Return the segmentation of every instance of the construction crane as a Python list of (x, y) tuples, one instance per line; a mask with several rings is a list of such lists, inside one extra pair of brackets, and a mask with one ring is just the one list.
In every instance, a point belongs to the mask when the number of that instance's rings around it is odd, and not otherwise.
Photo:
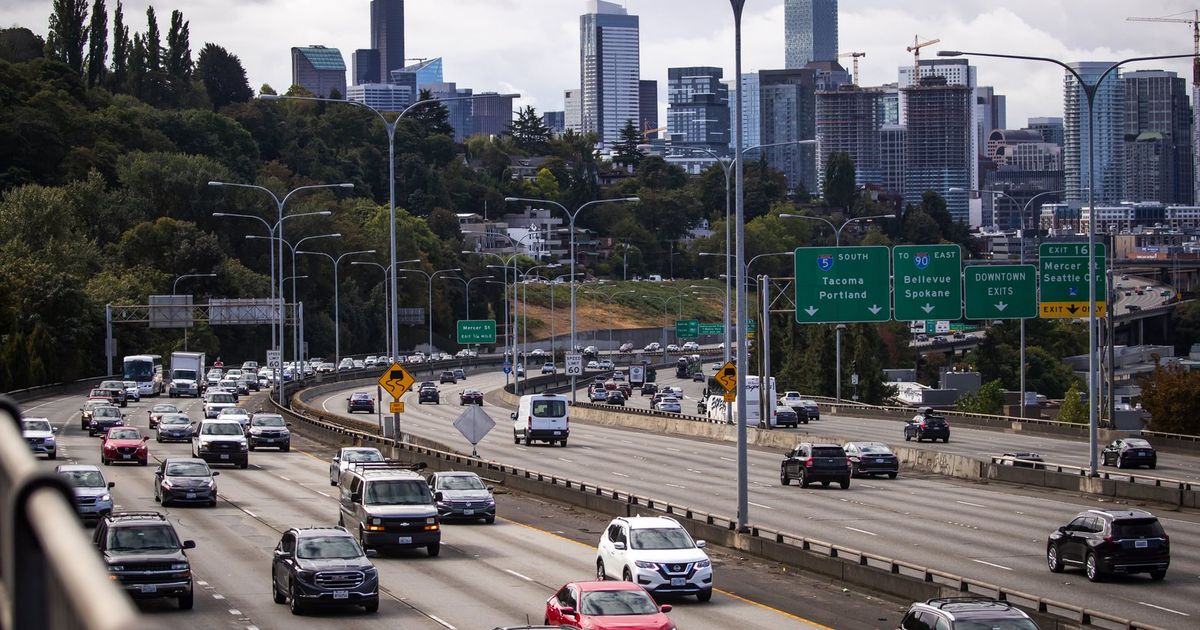
[(837, 58), (853, 57), (853, 83), (855, 86), (859, 85), (859, 58), (867, 56), (865, 52), (848, 52), (844, 53), (837, 54)]
[[(1147, 22), (1183, 23), (1191, 25), (1193, 33), (1194, 53), (1195, 55), (1193, 65), (1193, 85), (1200, 85), (1200, 10), (1192, 10), (1193, 18), (1169, 17), (1159, 17), (1155, 18), (1139, 17), (1127, 17), (1126, 21)], [(1177, 15), (1186, 15), (1186, 13), (1176, 14)]]
[(660, 127), (652, 128), (647, 124), (643, 130), (642, 137), (644, 142), (648, 142), (650, 138), (650, 135), (655, 134), (662, 131), (666, 131), (668, 128), (664, 126)]
[(906, 51), (914, 53), (914, 75), (913, 79), (914, 85), (919, 83), (920, 78), (919, 73), (919, 53), (920, 49), (940, 42), (940, 39), (934, 39), (922, 42), (919, 35), (914, 35), (914, 45), (906, 47)]

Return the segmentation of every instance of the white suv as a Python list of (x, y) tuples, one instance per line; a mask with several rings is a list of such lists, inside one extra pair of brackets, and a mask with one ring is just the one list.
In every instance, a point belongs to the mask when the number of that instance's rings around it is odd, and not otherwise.
[(713, 576), (711, 562), (704, 550), (705, 542), (693, 540), (676, 520), (666, 517), (638, 517), (619, 517), (611, 521), (599, 541), (596, 564), (596, 580), (602, 580), (618, 578), (638, 584), (654, 595), (665, 594), (693, 594), (703, 603), (712, 598)]

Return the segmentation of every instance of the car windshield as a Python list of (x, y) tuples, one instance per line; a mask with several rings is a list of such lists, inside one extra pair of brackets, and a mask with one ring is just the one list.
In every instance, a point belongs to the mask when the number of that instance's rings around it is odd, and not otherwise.
[(209, 422), (203, 424), (201, 432), (204, 435), (221, 435), (230, 436), (243, 434), (243, 430), (239, 424), (231, 423), (213, 423)]
[(165, 415), (160, 421), (160, 425), (179, 425), (190, 424), (190, 419), (184, 415)]
[(274, 415), (265, 416), (261, 415), (256, 415), (252, 420), (252, 426), (279, 427), (286, 426), (282, 416)]
[(1142, 439), (1126, 439), (1125, 442), (1126, 446), (1134, 448), (1152, 448), (1149, 442)]
[(233, 403), (234, 401), (233, 397), (229, 394), (220, 393), (216, 393), (209, 396), (209, 403)]
[(352, 400), (370, 400), (370, 395), (366, 393), (356, 393), (352, 395)]
[(355, 463), (362, 462), (379, 462), (383, 461), (383, 457), (379, 451), (374, 449), (368, 450), (350, 450), (343, 453), (343, 461)]
[(586, 615), (601, 616), (642, 615), (655, 614), (660, 611), (652, 599), (644, 591), (624, 590), (618, 591), (601, 591), (585, 592), (582, 597), (580, 612)]
[(544, 399), (542, 400), (534, 400), (532, 403), (532, 415), (536, 417), (560, 417), (566, 415), (566, 400)]
[(34, 431), (47, 432), (51, 431), (51, 424), (46, 420), (24, 420), (22, 423), (22, 431)]
[(1031, 620), (1019, 618), (1009, 618), (1007, 619), (967, 619), (955, 621), (953, 625), (953, 630), (1038, 630), (1038, 626)]
[(210, 470), (206, 464), (202, 462), (168, 462), (165, 475), (171, 477), (207, 477), (211, 476)]
[(180, 369), (172, 370), (172, 378), (179, 380), (196, 380), (196, 373), (194, 370)]
[(879, 443), (858, 443), (857, 446), (859, 451), (863, 453), (882, 454), (890, 454), (891, 452), (889, 448), (885, 444)]
[(245, 416), (250, 414), (244, 409), (236, 407), (230, 407), (222, 410), (220, 415), (232, 415)]
[(343, 535), (341, 536), (322, 536), (302, 538), (298, 541), (296, 554), (299, 559), (355, 559), (363, 556), (362, 550), (352, 537)]
[(108, 439), (123, 440), (136, 440), (142, 438), (138, 429), (114, 429), (109, 432)]
[(101, 389), (124, 389), (124, 381), (103, 381), (100, 386)]
[(174, 405), (168, 404), (159, 404), (155, 405), (151, 408), (152, 413), (174, 413), (178, 412), (178, 408)]
[(123, 381), (123, 384), (125, 388), (132, 388), (137, 387), (137, 383), (134, 381)]
[(114, 527), (109, 529), (106, 544), (108, 551), (174, 550), (180, 547), (178, 540), (172, 528), (164, 525), (130, 525), (132, 526)]
[(424, 481), (412, 480), (376, 480), (368, 484), (364, 503), (368, 505), (421, 505), (431, 503), (431, 496), (428, 486)]
[(120, 411), (114, 407), (97, 407), (92, 413), (97, 417), (120, 417)]
[(846, 456), (844, 450), (840, 447), (814, 447), (812, 450), (812, 457), (836, 457), (845, 458)]
[(1113, 537), (1118, 540), (1125, 539), (1158, 538), (1165, 538), (1165, 532), (1158, 520), (1153, 518), (1146, 519), (1128, 519), (1118, 520), (1113, 523)]
[(686, 549), (693, 548), (694, 544), (691, 539), (682, 528), (646, 528), (644, 529), (633, 529), (632, 534), (632, 548), (643, 550)]
[(480, 479), (476, 476), (458, 475), (452, 476), (443, 476), (438, 478), (436, 487), (440, 490), (483, 490), (486, 488)]
[(91, 470), (69, 470), (60, 473), (67, 483), (73, 487), (92, 488), (100, 488), (106, 486), (105, 480), (99, 471)]

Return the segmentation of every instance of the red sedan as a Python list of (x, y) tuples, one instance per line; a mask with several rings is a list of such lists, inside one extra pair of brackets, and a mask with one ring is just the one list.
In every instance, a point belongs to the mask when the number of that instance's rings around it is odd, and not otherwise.
[(148, 462), (148, 436), (142, 436), (140, 430), (133, 427), (120, 426), (109, 429), (103, 437), (101, 445), (101, 462), (105, 465), (109, 465), (114, 462), (135, 462), (142, 466), (146, 466)]
[(643, 588), (631, 582), (605, 581), (569, 582), (547, 601), (545, 619), (546, 625), (557, 624), (589, 630), (675, 630), (676, 626), (665, 614), (671, 610), (671, 605), (659, 606)]

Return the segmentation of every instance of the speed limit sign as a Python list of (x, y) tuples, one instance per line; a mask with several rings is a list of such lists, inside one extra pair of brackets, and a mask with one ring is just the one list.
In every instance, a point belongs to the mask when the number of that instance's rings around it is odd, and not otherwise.
[(267, 366), (271, 368), (279, 368), (281, 364), (281, 351), (267, 351)]
[(583, 369), (582, 354), (578, 353), (567, 353), (565, 356), (565, 374), (569, 376), (579, 376), (583, 374)]

